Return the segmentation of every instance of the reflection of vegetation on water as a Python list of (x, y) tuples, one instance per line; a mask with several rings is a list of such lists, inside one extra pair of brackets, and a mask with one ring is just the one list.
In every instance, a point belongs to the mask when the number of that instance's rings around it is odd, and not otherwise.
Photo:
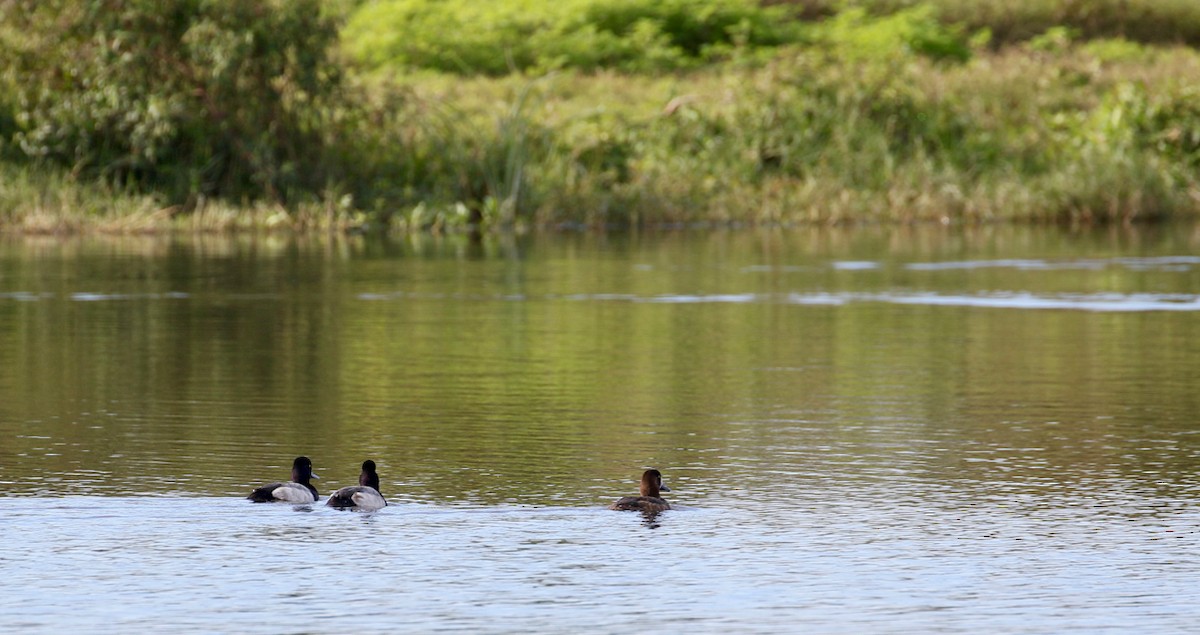
[(991, 3), (973, 0), (936, 0), (921, 4), (866, 0), (848, 5), (818, 0), (760, 4), (747, 0), (567, 1), (554, 3), (399, 0), (372, 3), (262, 0), (234, 3), (9, 0), (0, 30), (0, 51), (15, 62), (0, 71), (0, 225), (33, 231), (194, 229), (344, 227), (444, 228), (465, 225), (653, 224), (687, 222), (813, 223), (938, 220), (1135, 221), (1196, 213), (1200, 124), (1192, 78), (1199, 76), (1200, 10), (1189, 0)]
[[(662, 468), (679, 504), (820, 482), (925, 479), (934, 486), (1006, 477), (1023, 488), (1043, 478), (1056, 489), (1087, 479), (1124, 477), (1142, 485), (1194, 475), (1196, 442), (1189, 415), (1200, 406), (1192, 378), (1199, 358), (1196, 314), (996, 310), (870, 303), (812, 307), (772, 302), (651, 302), (631, 298), (915, 289), (951, 293), (1021, 289), (1037, 292), (1196, 293), (1200, 267), (1152, 272), (1111, 263), (1101, 269), (909, 269), (902, 264), (992, 257), (1069, 262), (1137, 252), (1146, 257), (1196, 252), (1200, 235), (1178, 226), (1069, 233), (993, 225), (967, 232), (931, 228), (565, 236), (549, 240), (498, 235), (473, 244), (466, 236), (224, 239), (45, 239), (0, 243), (0, 294), (18, 289), (32, 296), (0, 298), (0, 480), (11, 493), (68, 483), (89, 492), (178, 491), (244, 496), (247, 486), (277, 478), (297, 453), (313, 457), (323, 493), (354, 482), (363, 459), (378, 461), (388, 501), (602, 505), (632, 491), (641, 468)], [(837, 269), (839, 261), (874, 261), (875, 269)]]

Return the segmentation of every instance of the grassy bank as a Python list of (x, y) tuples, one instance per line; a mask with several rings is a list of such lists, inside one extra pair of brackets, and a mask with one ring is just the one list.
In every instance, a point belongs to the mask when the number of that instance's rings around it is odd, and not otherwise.
[(188, 207), (167, 203), (161, 195), (117, 189), (104, 182), (81, 181), (60, 170), (22, 166), (0, 162), (0, 231), (34, 234), (70, 234), (94, 232), (113, 234), (133, 234), (175, 231), (210, 233), (253, 231), (345, 231), (365, 229), (370, 223), (362, 214), (338, 205), (336, 199), (328, 202), (316, 199), (288, 207), (266, 200), (232, 202), (218, 199), (200, 201)]
[[(1020, 49), (950, 66), (916, 58), (881, 62), (794, 51), (756, 69), (735, 68), (667, 77), (564, 73), (540, 79), (406, 80), (401, 87), (415, 104), (455, 104), (457, 119), (470, 122), (477, 135), (415, 144), (453, 148), (455, 166), (476, 166), (491, 186), (483, 194), (485, 219), (498, 222), (518, 218), (535, 225), (582, 223), (591, 225), (714, 222), (821, 223), (939, 221), (1129, 222), (1195, 214), (1200, 205), (1197, 93), (1185, 80), (1200, 71), (1200, 58), (1187, 49), (1146, 51), (1116, 42), (1052, 53)], [(461, 200), (471, 194), (446, 181), (442, 197)], [(411, 141), (430, 132), (411, 116)], [(424, 205), (414, 223), (424, 224), (438, 208)]]
[[(627, 226), (689, 223), (1138, 222), (1198, 215), (1200, 200), (1200, 53), (1185, 45), (1200, 18), (1189, 2), (1101, 1), (1081, 15), (1079, 2), (1008, 3), (1003, 14), (976, 0), (941, 0), (911, 8), (880, 0), (838, 13), (816, 0), (761, 12), (749, 3), (730, 0), (699, 16), (690, 0), (652, 3), (569, 0), (566, 11), (535, 11), (518, 1), (491, 6), (481, 18), (477, 2), (339, 2), (348, 19), (341, 50), (328, 57), (338, 85), (312, 99), (289, 91), (257, 102), (230, 143), (263, 132), (247, 157), (215, 171), (212, 162), (226, 156), (203, 130), (229, 135), (227, 118), (187, 118), (183, 138), (205, 140), (202, 148), (159, 126), (155, 158), (138, 154), (118, 125), (104, 149), (116, 154), (79, 161), (76, 154), (27, 156), (33, 134), (10, 91), (0, 91), (0, 228), (28, 231), (224, 231), (250, 228), (444, 230), (476, 225), (490, 227)], [(205, 86), (235, 105), (238, 83), (218, 77)], [(200, 166), (170, 164), (172, 148), (188, 148)], [(559, 37), (513, 47), (529, 29)], [(186, 104), (196, 89), (183, 81), (169, 103)], [(421, 29), (405, 32), (388, 19), (422, 20)], [(288, 128), (269, 129), (278, 112), (287, 113)], [(175, 60), (200, 67), (213, 53)], [(1174, 32), (1150, 28), (1169, 16)], [(492, 26), (466, 34), (473, 19)], [(297, 73), (282, 54), (279, 72)], [(388, 32), (413, 35), (385, 43)], [(13, 89), (19, 77), (7, 72), (3, 79)], [(460, 30), (463, 41), (438, 40)]]

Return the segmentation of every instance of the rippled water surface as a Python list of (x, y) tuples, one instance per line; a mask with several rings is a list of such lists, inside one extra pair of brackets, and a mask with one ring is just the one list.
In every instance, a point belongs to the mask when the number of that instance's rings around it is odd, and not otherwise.
[[(1187, 226), (1075, 233), (1029, 229), (686, 232), (665, 235), (383, 239), (185, 238), (8, 239), (0, 242), (0, 523), (9, 545), (1, 553), (0, 632), (640, 632), (1005, 633), (1188, 632), (1200, 616), (1200, 478), (1200, 232)], [(355, 481), (363, 458), (378, 462), (389, 507), (373, 513), (244, 501), (251, 486), (284, 477), (297, 454), (313, 457), (322, 494)], [(646, 466), (663, 470), (676, 508), (653, 518), (603, 507), (630, 492)]]

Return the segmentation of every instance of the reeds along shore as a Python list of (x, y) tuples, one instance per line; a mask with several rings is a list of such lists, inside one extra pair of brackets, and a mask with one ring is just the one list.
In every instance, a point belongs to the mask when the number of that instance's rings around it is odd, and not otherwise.
[[(474, 227), (649, 226), (668, 224), (772, 224), (916, 222), (970, 223), (1008, 221), (1051, 223), (1143, 222), (1198, 215), (1200, 201), (1200, 53), (1185, 44), (1200, 15), (1191, 3), (1121, 1), (1123, 28), (1132, 33), (1175, 10), (1177, 44), (1112, 37), (1102, 22), (1110, 3), (1099, 1), (1087, 24), (1072, 25), (1069, 3), (1010, 3), (1002, 16), (982, 0), (945, 1), (889, 13), (850, 10), (828, 13), (815, 1), (805, 9), (820, 20), (798, 22), (804, 30), (722, 44), (685, 63), (663, 56), (661, 69), (575, 67), (538, 62), (508, 73), (427, 71), (352, 49), (328, 58), (341, 77), (336, 91), (311, 102), (316, 109), (292, 120), (297, 138), (276, 140), (293, 146), (230, 166), (247, 171), (230, 191), (214, 190), (201, 168), (153, 165), (129, 174), (56, 160), (51, 152), (34, 161), (18, 150), (27, 117), (1, 115), (0, 228), (34, 231), (113, 231), (385, 228), (398, 231)], [(1029, 31), (1049, 14), (1060, 22), (1027, 37), (1012, 35)], [(1005, 20), (1002, 42), (982, 28)], [(351, 5), (346, 29), (363, 29)], [(286, 98), (262, 108), (298, 108)], [(158, 173), (174, 175), (167, 184), (154, 181)]]

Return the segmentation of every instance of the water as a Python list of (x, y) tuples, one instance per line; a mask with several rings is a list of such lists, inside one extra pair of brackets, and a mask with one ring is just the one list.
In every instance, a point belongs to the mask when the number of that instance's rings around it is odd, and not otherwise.
[[(0, 241), (0, 527), (10, 542), (0, 554), (0, 632), (173, 632), (722, 632), (1187, 632), (1198, 618), (1200, 412), (1200, 233), (1185, 227), (1076, 233), (1021, 228), (693, 233), (641, 236), (462, 239), (108, 238)], [(255, 505), (241, 499), (256, 484), (284, 477), (297, 453), (313, 457), (322, 493), (355, 482), (360, 461), (376, 459), (390, 507), (374, 513), (340, 512), (323, 506)], [(652, 517), (604, 510), (650, 466), (662, 468), (677, 509)]]

